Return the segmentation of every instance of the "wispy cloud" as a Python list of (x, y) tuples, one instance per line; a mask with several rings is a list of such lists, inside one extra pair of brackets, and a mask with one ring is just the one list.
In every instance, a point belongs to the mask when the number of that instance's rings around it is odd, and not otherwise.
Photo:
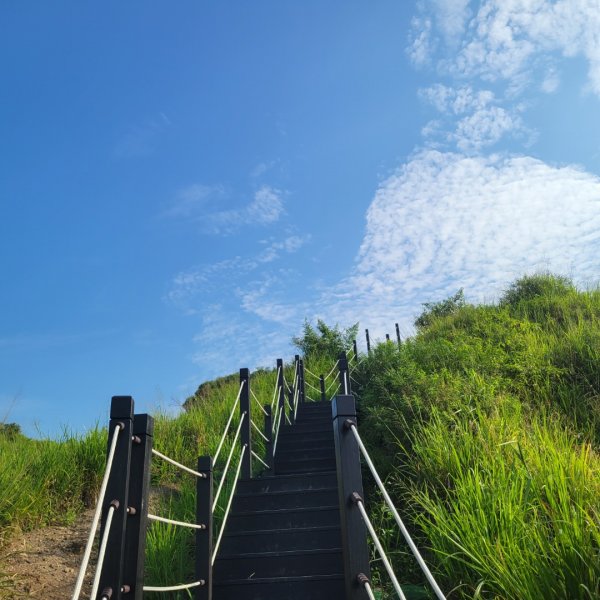
[(473, 300), (492, 299), (516, 277), (535, 270), (546, 269), (572, 276), (579, 282), (595, 281), (600, 271), (600, 179), (573, 166), (554, 167), (529, 157), (468, 157), (460, 154), (425, 151), (415, 156), (396, 173), (381, 184), (367, 213), (367, 230), (357, 258), (355, 273), (322, 298), (322, 309), (330, 319), (348, 322), (359, 320), (372, 326), (381, 335), (394, 319), (401, 321), (404, 331), (409, 329), (423, 302), (440, 299), (463, 287)]
[(167, 116), (161, 112), (156, 116), (140, 124), (132, 125), (127, 132), (122, 135), (115, 145), (113, 152), (116, 157), (122, 159), (137, 158), (147, 156), (154, 152), (161, 136), (171, 124)]
[(245, 226), (265, 226), (270, 225), (278, 221), (284, 213), (284, 192), (269, 185), (263, 185), (254, 192), (251, 202), (237, 207), (225, 209), (220, 207), (227, 201), (231, 201), (232, 194), (222, 185), (206, 185), (197, 183), (186, 187), (179, 191), (169, 207), (162, 213), (162, 217), (180, 218), (196, 224), (206, 233), (217, 234), (231, 234)]

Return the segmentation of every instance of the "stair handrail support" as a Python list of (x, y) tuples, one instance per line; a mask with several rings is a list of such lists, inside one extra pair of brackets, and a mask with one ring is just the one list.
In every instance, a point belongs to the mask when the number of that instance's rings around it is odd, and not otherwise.
[(250, 374), (248, 368), (240, 368), (240, 385), (242, 389), (240, 397), (240, 419), (245, 420), (242, 426), (240, 440), (241, 448), (246, 447), (247, 450), (244, 456), (241, 471), (241, 479), (250, 479), (252, 476), (252, 462), (251, 427), (250, 384)]
[(346, 600), (369, 600), (363, 583), (357, 578), (360, 573), (370, 579), (369, 551), (367, 541), (367, 529), (354, 499), (357, 493), (362, 499), (364, 495), (362, 481), (359, 446), (350, 429), (351, 424), (357, 425), (355, 402), (353, 395), (337, 395), (332, 402), (332, 414), (334, 435), (342, 543), (344, 565)]
[(279, 415), (280, 423), (278, 427), (281, 427), (281, 425), (286, 425), (285, 411), (285, 395), (284, 382), (283, 363), (283, 359), (277, 359), (278, 375), (278, 401), (280, 413)]
[(212, 510), (213, 500), (213, 461), (211, 456), (199, 456), (197, 465), (198, 472), (206, 474), (206, 477), (196, 479), (196, 524), (205, 524), (205, 529), (197, 529), (195, 534), (196, 538), (196, 545), (195, 568), (196, 580), (204, 583), (196, 588), (195, 600), (212, 600), (212, 565), (213, 543), (213, 514)]
[(299, 403), (304, 404), (306, 399), (305, 394), (305, 381), (304, 360), (300, 359), (298, 364), (299, 374)]

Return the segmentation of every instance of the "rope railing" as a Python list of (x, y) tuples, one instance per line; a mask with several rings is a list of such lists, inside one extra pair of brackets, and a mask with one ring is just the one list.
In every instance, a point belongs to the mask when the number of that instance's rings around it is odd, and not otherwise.
[(271, 407), (272, 409), (274, 405), (279, 393), (279, 391), (281, 388), (281, 386), (277, 384), (276, 384), (273, 396), (271, 402)]
[(150, 520), (167, 524), (178, 526), (187, 527), (193, 529), (197, 529), (202, 530), (206, 529), (206, 524), (198, 524), (180, 521), (167, 518), (148, 513), (147, 518)]
[(270, 468), (268, 464), (256, 453), (253, 451), (251, 451), (252, 456), (260, 462), (264, 467), (268, 469)]
[(332, 368), (327, 375), (323, 376), (326, 381), (334, 372), (338, 366), (339, 362), (339, 360), (337, 360)]
[(320, 394), (320, 389), (317, 388), (311, 384), (307, 381), (305, 381), (305, 384), (316, 392)]
[(113, 517), (115, 512), (119, 506), (119, 501), (113, 500), (110, 504), (100, 545), (96, 570), (92, 586), (92, 591), (90, 597), (92, 599), (96, 597), (99, 585), (103, 565), (107, 547), (108, 539), (111, 529)]
[(213, 458), (213, 466), (215, 466), (217, 462), (219, 455), (224, 443), (231, 423), (237, 408), (243, 388), (246, 383), (244, 379), (240, 384), (239, 390), (228, 420), (223, 433), (219, 444)]
[(253, 398), (259, 407), (262, 412), (263, 412), (266, 416), (267, 412), (262, 405), (253, 390), (250, 387), (250, 392)]
[(211, 564), (214, 565), (222, 537), (223, 536), (226, 524), (228, 518), (236, 488), (244, 456), (247, 447), (245, 444), (242, 449), (231, 492), (223, 518), (217, 541), (215, 545), (211, 559)]
[(336, 383), (337, 383), (339, 387), (339, 381), (337, 378), (333, 380), (332, 381), (327, 387), (325, 391), (325, 392), (327, 395), (332, 388), (332, 387), (336, 385)]
[(114, 430), (110, 446), (104, 475), (101, 486), (89, 536), (86, 545), (83, 557), (72, 598), (72, 600), (78, 600), (80, 595), (88, 565), (94, 540), (101, 517), (103, 504), (109, 479), (113, 464), (118, 437), (123, 427), (122, 425), (117, 425)]
[(371, 537), (378, 551), (386, 570), (392, 581), (393, 586), (401, 600), (406, 600), (392, 567), (383, 548), (375, 530), (366, 512), (362, 498), (360, 496), (356, 495), (355, 501)]
[(338, 381), (338, 384), (334, 393), (331, 397), (330, 400), (330, 402), (334, 399), (341, 387), (341, 385)]
[(204, 473), (201, 473), (186, 466), (176, 461), (161, 453), (153, 448), (152, 450), (152, 454), (173, 465), (197, 477), (201, 478), (205, 478), (208, 476)]
[(251, 425), (255, 430), (262, 438), (265, 442), (269, 442), (269, 439), (260, 429), (254, 422), (255, 421), (251, 420)]
[(349, 427), (355, 438), (376, 483), (383, 496), (386, 503), (393, 515), (395, 520), (411, 550), (420, 567), (439, 600), (446, 600), (446, 599), (422, 557), (417, 547), (411, 537), (389, 495), (381, 479), (378, 474), (366, 448), (361, 439), (356, 426), (352, 423)]
[(190, 589), (201, 586), (205, 585), (206, 582), (204, 580), (200, 580), (192, 583), (187, 584), (183, 584), (171, 586), (143, 586), (143, 592), (163, 592), (180, 591)]
[(244, 412), (241, 417), (231, 447), (225, 466), (221, 475), (221, 480), (218, 487), (217, 491), (215, 495), (212, 507), (213, 514), (218, 502), (219, 497), (226, 479), (227, 472), (230, 465), (231, 460), (236, 448), (237, 441), (238, 441), (242, 426), (246, 417), (248, 413)]

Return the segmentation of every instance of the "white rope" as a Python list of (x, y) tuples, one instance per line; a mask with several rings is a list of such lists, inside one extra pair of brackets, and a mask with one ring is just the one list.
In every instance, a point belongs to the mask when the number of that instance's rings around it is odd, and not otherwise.
[(244, 455), (248, 445), (244, 445), (241, 453), (233, 485), (228, 503), (226, 508), (218, 538), (215, 546), (211, 560), (211, 565), (214, 565), (217, 553), (225, 528), (226, 523), (229, 513), (235, 492), (239, 476)]
[(173, 525), (186, 527), (194, 529), (198, 529), (202, 530), (206, 529), (206, 524), (196, 524), (174, 520), (154, 515), (149, 513), (147, 516), (150, 520), (156, 521)]
[(291, 421), (289, 415), (287, 414), (285, 414), (285, 418), (288, 424), (291, 425)]
[(123, 427), (121, 424), (117, 424), (113, 433), (113, 437), (111, 441), (104, 477), (101, 485), (95, 513), (93, 519), (84, 554), (73, 593), (72, 600), (78, 600), (81, 591), (90, 557), (92, 548), (101, 514), (108, 481), (112, 467), (118, 436)]
[(316, 402), (315, 400), (307, 395), (305, 395), (305, 399), (309, 400), (311, 402)]
[(339, 387), (339, 382), (337, 378), (333, 380), (332, 381), (328, 386), (325, 391), (326, 394), (328, 394), (331, 388), (337, 383)]
[(275, 408), (275, 413), (272, 420), (272, 434), (277, 428), (278, 422), (278, 418), (280, 407), (279, 403), (278, 402)]
[(295, 390), (298, 379), (299, 371), (299, 364), (297, 361), (295, 364), (294, 380), (292, 386)]
[[(275, 424), (276, 429), (274, 438), (273, 451), (273, 456), (275, 456), (280, 428), (281, 428), (281, 418), (279, 418)], [(284, 408), (281, 409), (284, 410)]]
[(370, 585), (369, 582), (365, 582), (364, 585), (365, 589), (370, 600), (376, 600)]
[(184, 465), (174, 460), (154, 449), (152, 449), (152, 454), (153, 454), (185, 471), (194, 475), (199, 478), (207, 478), (207, 474), (199, 472), (187, 467)]
[(318, 393), (320, 393), (320, 389), (319, 389), (312, 385), (307, 381), (305, 381), (305, 384), (309, 387), (311, 388)]
[(205, 581), (203, 580), (202, 580), (188, 584), (185, 584), (165, 587), (149, 586), (144, 586), (143, 589), (144, 592), (165, 592), (183, 590), (205, 585)]
[(417, 548), (396, 509), (380, 478), (370, 457), (362, 441), (355, 425), (353, 424), (350, 429), (354, 435), (372, 474), (383, 496), (395, 519), (404, 537), (417, 561), (439, 600), (447, 600), (439, 587)]
[(270, 468), (268, 464), (261, 459), (260, 456), (253, 451), (251, 451), (252, 456), (255, 458), (263, 465), (268, 469)]
[(309, 373), (309, 374), (317, 379), (321, 378), (320, 377), (314, 373), (309, 369), (305, 366), (304, 368), (305, 372)]
[(225, 440), (228, 431), (232, 420), (236, 410), (241, 395), (242, 389), (245, 383), (245, 380), (242, 380), (236, 399), (233, 406), (227, 423), (224, 432), (222, 436), (213, 460), (213, 469), (216, 464), (219, 455)]
[(105, 556), (108, 539), (110, 532), (113, 517), (117, 507), (111, 503), (107, 516), (99, 551), (98, 560), (91, 593), (90, 598), (96, 598)]
[(299, 394), (299, 390), (297, 389), (294, 396), (294, 416), (296, 419), (298, 406)]
[(266, 416), (267, 414), (267, 412), (262, 405), (252, 389), (250, 389), (251, 394), (253, 398), (256, 402), (261, 410)]
[(330, 399), (331, 402), (335, 397), (341, 386), (342, 385), (338, 383), (338, 385), (334, 393)]
[(276, 385), (276, 386), (273, 397), (272, 396), (271, 407), (272, 409), (274, 405), (278, 395), (280, 388), (281, 390), (281, 385)]
[(334, 365), (330, 371), (324, 378), (324, 379), (328, 379), (338, 366), (339, 362), (339, 360), (337, 360)]
[(373, 541), (378, 550), (386, 570), (392, 581), (392, 583), (401, 600), (407, 600), (403, 593), (383, 548), (371, 523), (366, 512), (362, 500), (360, 500), (356, 503), (359, 509)]
[(254, 422), (254, 421), (251, 420), (251, 424), (260, 436), (267, 442), (269, 442), (269, 440)]
[(212, 511), (213, 513), (217, 505), (218, 499), (223, 487), (228, 469), (233, 455), (235, 450), (236, 446), (244, 420), (247, 416), (247, 412), (244, 412), (241, 417), (235, 436), (233, 440), (226, 464), (224, 468), (221, 476), (221, 480), (216, 494), (214, 500), (212, 507)]

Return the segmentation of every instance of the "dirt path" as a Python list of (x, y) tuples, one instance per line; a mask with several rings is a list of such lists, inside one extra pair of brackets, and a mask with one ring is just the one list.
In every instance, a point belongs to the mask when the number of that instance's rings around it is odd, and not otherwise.
[[(89, 511), (73, 526), (51, 526), (24, 533), (13, 538), (3, 550), (2, 568), (13, 581), (12, 589), (8, 591), (0, 590), (0, 598), (12, 599), (31, 598), (50, 600), (69, 598), (72, 594), (91, 523), (93, 512)], [(91, 586), (91, 576), (88, 576), (82, 596), (86, 598)]]

